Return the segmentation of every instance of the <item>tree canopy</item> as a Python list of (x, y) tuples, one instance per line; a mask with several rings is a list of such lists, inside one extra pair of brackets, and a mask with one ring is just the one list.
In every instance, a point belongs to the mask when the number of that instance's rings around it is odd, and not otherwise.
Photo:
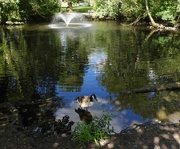
[[(101, 18), (109, 17), (117, 20), (119, 19), (125, 21), (131, 22), (138, 18), (138, 17), (144, 20), (144, 21), (149, 20), (149, 18), (147, 8), (148, 5), (148, 9), (150, 13), (151, 11), (151, 16), (156, 20), (160, 22), (163, 22), (168, 23), (173, 25), (177, 25), (179, 23), (180, 19), (180, 0), (132, 0), (110, 0), (106, 2), (105, 3), (103, 0), (99, 0), (95, 2), (98, 4), (94, 4), (94, 8), (97, 16)], [(98, 2), (101, 1), (103, 2)]]
[[(180, 0), (123, 0), (110, 0), (106, 1), (102, 0), (95, 0), (93, 1), (87, 1), (87, 3), (91, 4), (94, 13), (94, 17), (100, 19), (110, 19), (122, 21), (131, 22), (135, 21), (134, 24), (141, 20), (147, 22), (151, 21), (152, 24), (152, 17), (154, 22), (159, 22), (167, 24), (171, 26), (179, 26), (180, 22)], [(19, 22), (38, 21), (36, 20), (44, 21), (48, 20), (57, 12), (61, 12), (61, 5), (60, 1), (56, 0), (51, 0), (47, 1), (43, 0), (1, 0), (0, 3), (0, 23), (5, 24), (9, 22)], [(72, 6), (78, 2), (78, 0), (66, 0), (68, 6)]]
[(3, 0), (1, 1), (0, 2), (0, 20), (1, 24), (11, 24), (23, 22), (27, 22), (36, 20), (45, 21), (49, 19), (55, 12), (59, 12), (60, 10), (60, 5), (58, 1), (56, 0), (47, 0), (49, 1), (41, 0)]

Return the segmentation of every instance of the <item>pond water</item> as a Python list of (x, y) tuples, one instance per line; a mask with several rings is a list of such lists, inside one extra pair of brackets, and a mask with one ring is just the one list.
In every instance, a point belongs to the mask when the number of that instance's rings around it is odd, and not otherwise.
[(146, 27), (134, 27), (126, 26), (113, 22), (88, 22), (88, 26), (80, 28), (52, 28), (47, 24), (16, 26), (0, 27), (0, 103), (8, 102), (27, 101), (34, 102), (40, 98), (45, 99), (52, 97), (59, 97), (61, 101), (54, 111), (53, 115), (56, 119), (61, 118), (65, 115), (69, 115), (70, 119), (75, 122), (80, 122), (79, 116), (75, 111), (78, 107), (77, 101), (75, 100), (78, 96), (96, 94), (98, 101), (91, 107), (87, 110), (93, 115), (100, 116), (106, 111), (112, 113), (112, 125), (118, 133), (125, 127), (129, 126), (135, 123), (141, 123), (153, 120), (167, 123), (178, 122), (180, 119), (180, 94), (179, 90), (173, 90), (157, 92), (150, 91), (146, 93), (132, 94), (125, 94), (122, 92), (151, 86), (180, 82), (180, 33), (169, 31), (159, 31), (151, 30)]

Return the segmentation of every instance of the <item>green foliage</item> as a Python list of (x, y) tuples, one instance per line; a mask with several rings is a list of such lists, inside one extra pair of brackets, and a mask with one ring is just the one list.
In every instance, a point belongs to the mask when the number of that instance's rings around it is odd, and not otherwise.
[(100, 5), (105, 5), (106, 4), (104, 0), (96, 0), (93, 5), (93, 9), (95, 10), (99, 8), (100, 7), (102, 6)]
[(52, 14), (55, 12), (53, 11), (57, 11), (59, 10), (59, 6), (58, 5), (57, 0), (52, 0), (44, 2), (45, 1), (39, 0), (34, 0), (36, 1), (31, 1), (30, 3), (32, 7), (35, 14), (38, 13), (40, 13), (42, 15)]
[(162, 20), (172, 20), (173, 21), (175, 17), (174, 17), (173, 13), (169, 10), (165, 11), (158, 12), (157, 11), (156, 16), (161, 17)]
[[(57, 0), (50, 0), (45, 2), (42, 0), (35, 0), (31, 1), (27, 1), (27, 3), (28, 7), (23, 7), (20, 8), (21, 12), (25, 12), (20, 14), (25, 15), (27, 19), (31, 19), (32, 16), (37, 16), (41, 18), (46, 19), (44, 20), (51, 18), (49, 17), (55, 14), (55, 13), (60, 11), (60, 6)], [(20, 3), (23, 6), (24, 4), (24, 0), (21, 0)]]
[(127, 0), (122, 0), (122, 4), (120, 10), (123, 15), (125, 19), (125, 20), (130, 21), (132, 21), (136, 19), (140, 14), (144, 14), (145, 10), (145, 5), (144, 0), (133, 0), (125, 1)]
[(180, 6), (180, 0), (161, 0), (157, 1), (151, 0), (149, 2), (149, 6), (152, 17), (156, 19), (157, 20), (162, 21), (162, 20), (167, 22), (171, 22), (172, 24), (176, 24), (177, 21), (178, 23), (178, 18), (180, 14), (179, 15), (180, 9), (179, 10)]
[[(101, 0), (99, 0), (94, 3), (94, 7), (93, 8), (95, 12), (95, 17), (102, 19), (107, 17), (113, 19), (123, 19), (127, 21), (134, 21), (139, 15), (143, 16), (143, 18), (148, 18), (146, 10), (145, 1), (143, 0), (111, 0), (106, 2)], [(170, 21), (170, 22), (174, 24), (179, 17), (180, 7), (180, 1), (178, 0), (159, 0), (157, 1), (153, 0), (149, 0), (148, 3), (149, 7), (152, 17), (157, 19), (158, 20)]]
[(94, 7), (95, 13), (94, 17), (98, 17), (98, 18), (102, 19), (107, 17), (111, 19), (116, 19), (119, 14), (119, 9), (120, 3), (118, 1), (114, 0), (115, 1), (109, 1), (106, 3), (103, 1), (98, 1), (96, 5)]
[[(24, 22), (32, 20), (49, 20), (56, 12), (60, 12), (60, 5), (58, 0), (51, 0), (47, 1), (43, 0), (4, 0), (0, 1), (0, 20), (1, 24), (5, 24), (8, 21), (13, 23), (14, 22), (19, 22), (23, 21)], [(102, 19), (108, 18), (109, 19), (121, 20), (130, 21), (134, 21), (139, 15), (143, 16), (146, 20), (147, 16), (145, 4), (145, 0), (110, 0), (106, 1), (102, 0), (97, 0), (93, 2), (93, 9), (95, 13), (94, 17), (96, 17)], [(161, 21), (161, 20), (170, 22), (174, 24), (176, 24), (180, 19), (180, 0), (159, 0), (157, 1), (153, 0), (149, 0), (148, 3), (149, 7), (152, 17), (156, 19)], [(82, 9), (74, 7), (75, 12), (86, 12), (91, 8), (85, 8), (87, 7), (82, 8)], [(79, 0), (68, 0), (65, 2), (70, 2), (75, 3), (81, 1)]]
[(163, 1), (165, 0), (160, 0), (158, 3), (154, 1), (151, 1), (151, 13), (156, 17), (161, 19), (165, 21), (171, 21), (173, 23), (175, 20), (177, 13), (176, 15), (177, 11), (178, 2), (177, 0), (173, 1), (175, 0), (166, 1), (168, 0)]
[(131, 21), (137, 18), (140, 14), (144, 14), (145, 10), (145, 7), (144, 0), (113, 0), (106, 2), (100, 0), (96, 2), (98, 4), (94, 4), (94, 9), (96, 13), (95, 12), (95, 17), (103, 18), (108, 17), (112, 19), (124, 19), (128, 21)]
[(18, 10), (18, 4), (17, 2), (12, 0), (10, 1), (2, 0), (4, 1), (0, 1), (0, 22), (3, 23), (7, 21), (20, 21), (21, 18), (20, 17)]
[(85, 122), (79, 123), (78, 123), (73, 132), (74, 139), (72, 140), (77, 143), (78, 143), (79, 146), (78, 147), (82, 146), (85, 147), (86, 145), (86, 143), (88, 143), (92, 141), (94, 141), (98, 147), (100, 145), (99, 142), (100, 138), (101, 139), (109, 138), (108, 134), (114, 132), (114, 129), (115, 128), (111, 127), (110, 121), (112, 120), (110, 114), (106, 112), (107, 113), (102, 113), (104, 114), (100, 117), (94, 116), (92, 122), (89, 124), (83, 123)]
[(59, 12), (60, 10), (60, 6), (57, 0), (51, 0), (44, 2), (46, 1), (40, 0), (30, 0), (32, 1), (26, 0), (11, 0), (9, 1), (4, 0), (0, 1), (0, 9), (1, 13), (0, 20), (1, 24), (3, 24), (7, 23), (7, 21), (11, 22), (13, 25), (14, 23), (12, 22), (22, 21), (28, 21), (33, 16), (37, 16), (46, 20), (48, 18), (54, 14), (55, 12)]
[(180, 0), (178, 0), (176, 10), (177, 13), (180, 14)]

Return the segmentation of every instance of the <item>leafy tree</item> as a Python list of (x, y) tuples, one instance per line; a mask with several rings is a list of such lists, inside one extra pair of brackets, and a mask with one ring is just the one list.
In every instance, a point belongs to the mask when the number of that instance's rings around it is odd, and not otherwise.
[(121, 4), (118, 0), (114, 0), (106, 2), (102, 0), (97, 0), (99, 1), (96, 1), (93, 7), (94, 11), (95, 9), (95, 14), (94, 16), (99, 18), (102, 19), (107, 18), (114, 19), (119, 18), (120, 15), (121, 17), (119, 10)]
[(21, 19), (19, 15), (18, 7), (18, 3), (17, 2), (12, 0), (6, 1), (7, 0), (4, 0), (0, 1), (0, 22), (3, 23), (7, 21), (19, 21)]
[[(146, 4), (146, 7), (147, 13), (151, 21), (152, 25), (156, 27), (160, 27), (161, 26), (154, 22), (153, 16), (156, 20), (170, 21), (169, 22), (173, 24), (177, 23), (176, 22), (175, 20), (177, 17), (177, 9), (179, 4), (178, 0), (174, 1), (170, 0), (171, 1), (163, 1), (161, 0), (157, 2), (153, 1), (147, 2), (149, 1), (145, 0)], [(150, 6), (151, 10), (149, 8)]]
[(132, 22), (136, 19), (135, 23), (134, 24), (138, 22), (142, 17), (144, 21), (150, 20), (153, 26), (157, 27), (161, 26), (155, 22), (160, 22), (171, 23), (171, 25), (178, 24), (178, 23), (180, 19), (180, 0), (157, 0), (159, 1), (153, 0), (109, 0), (106, 2), (102, 0), (96, 0), (93, 5), (95, 13), (95, 17), (97, 17), (101, 19), (107, 18), (126, 21)]
[(28, 21), (34, 19), (40, 19), (47, 20), (55, 13), (60, 11), (60, 5), (57, 0), (51, 0), (47, 1), (43, 0), (13, 0), (5, 1), (7, 0), (3, 0), (1, 1), (0, 2), (0, 9), (1, 13), (0, 20), (1, 24), (5, 24), (8, 20), (11, 23), (13, 23), (21, 21)]
[(20, 0), (19, 4), (19, 8), (22, 16), (25, 16), (25, 18), (30, 19), (35, 17), (47, 20), (48, 19), (56, 12), (59, 12), (60, 10), (60, 5), (57, 0), (51, 0), (47, 1), (43, 0), (30, 0), (32, 1), (26, 0)]

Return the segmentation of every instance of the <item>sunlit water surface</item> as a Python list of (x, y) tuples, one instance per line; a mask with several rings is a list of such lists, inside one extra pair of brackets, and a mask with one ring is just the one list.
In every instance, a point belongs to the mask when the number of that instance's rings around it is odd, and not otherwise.
[(153, 33), (148, 28), (123, 26), (114, 22), (89, 22), (84, 26), (63, 27), (56, 25), (26, 25), (22, 27), (0, 27), (1, 42), (0, 59), (1, 59), (0, 68), (0, 96), (1, 103), (7, 101), (30, 100), (37, 100), (33, 98), (35, 94), (44, 99), (56, 96), (61, 97), (63, 103), (61, 107), (56, 109), (54, 113), (55, 119), (60, 119), (65, 115), (69, 115), (71, 120), (78, 123), (80, 120), (79, 116), (75, 111), (78, 107), (77, 101), (75, 100), (78, 96), (96, 94), (98, 99), (88, 110), (92, 115), (100, 116), (106, 111), (112, 113), (112, 125), (117, 133), (122, 129), (135, 123), (141, 123), (153, 120), (166, 123), (177, 122), (180, 118), (180, 97), (179, 90), (171, 91), (154, 92), (134, 94), (127, 95), (122, 93), (124, 91), (167, 83), (172, 83), (180, 81), (180, 50), (179, 48), (180, 34), (175, 32), (165, 31), (159, 31)]

